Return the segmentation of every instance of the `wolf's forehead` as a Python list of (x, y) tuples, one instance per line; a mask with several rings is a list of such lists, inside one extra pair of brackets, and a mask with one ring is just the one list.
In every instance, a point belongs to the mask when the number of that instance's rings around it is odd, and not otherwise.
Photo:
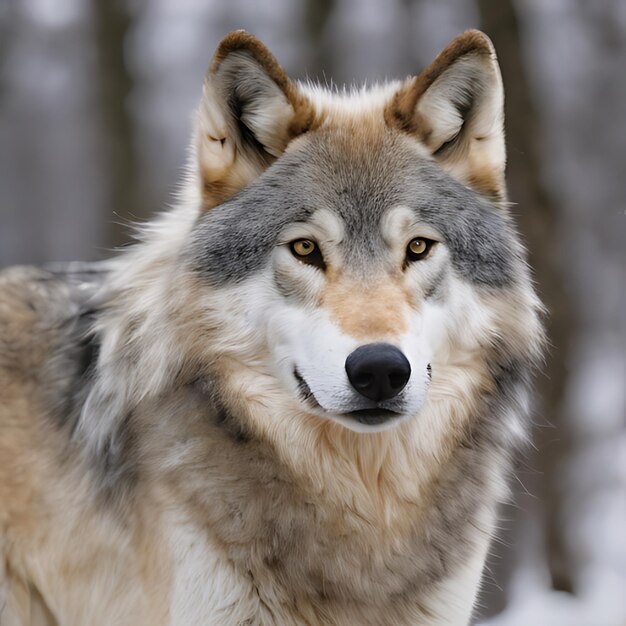
[(358, 128), (344, 127), (317, 134), (297, 145), (295, 150), (286, 156), (285, 163), (293, 162), (299, 174), (285, 183), (304, 191), (320, 207), (333, 212), (344, 222), (348, 235), (373, 236), (377, 233), (382, 215), (391, 208), (407, 200), (404, 182), (410, 179), (414, 171), (414, 162), (420, 156), (403, 145), (402, 138), (390, 133), (367, 133)]
[(436, 230), (450, 249), (452, 261), (462, 275), (472, 281), (495, 286), (505, 284), (512, 279), (515, 237), (503, 215), (474, 192), (456, 181), (397, 133), (361, 133), (358, 128), (343, 128), (317, 133), (298, 141), (260, 177), (232, 199), (211, 210), (199, 220), (189, 251), (195, 267), (218, 283), (242, 279), (267, 264), (271, 251), (287, 227), (296, 222), (309, 222), (320, 209), (332, 213), (341, 224), (344, 235), (342, 245), (346, 262), (362, 263), (367, 254), (374, 260), (384, 253), (383, 218), (390, 210), (401, 206), (412, 212), (416, 221)]
[[(273, 183), (280, 186), (280, 192), (291, 199), (290, 205), (284, 208), (296, 220), (308, 220), (319, 211), (333, 215), (340, 224), (344, 235), (342, 242), (348, 253), (351, 244), (372, 245), (380, 243), (385, 216), (390, 210), (402, 206), (413, 212), (420, 204), (432, 204), (432, 196), (438, 194), (429, 181), (423, 180), (427, 169), (439, 169), (420, 150), (418, 145), (408, 141), (398, 133), (382, 130), (364, 129), (356, 125), (343, 125), (315, 132), (300, 140), (266, 173), (268, 183), (271, 174)], [(440, 187), (449, 184), (444, 175), (440, 182)]]

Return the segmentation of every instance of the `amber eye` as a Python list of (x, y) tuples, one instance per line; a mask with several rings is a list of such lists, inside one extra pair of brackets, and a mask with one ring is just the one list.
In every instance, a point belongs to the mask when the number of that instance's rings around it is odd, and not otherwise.
[(318, 267), (321, 269), (325, 269), (325, 263), (318, 245), (314, 241), (307, 239), (298, 239), (289, 244), (292, 254), (299, 260), (304, 263)]
[(292, 242), (291, 246), (293, 251), (295, 255), (304, 257), (310, 255), (314, 252), (316, 248), (316, 244), (312, 241), (307, 239), (303, 239)]
[(415, 238), (408, 243), (407, 250), (407, 261), (416, 261), (425, 258), (429, 253), (432, 247), (435, 242), (432, 240), (424, 238)]

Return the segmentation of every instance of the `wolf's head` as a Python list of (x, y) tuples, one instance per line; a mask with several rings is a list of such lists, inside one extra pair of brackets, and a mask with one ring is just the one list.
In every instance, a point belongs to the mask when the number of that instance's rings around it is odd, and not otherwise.
[[(537, 356), (541, 334), (537, 316), (538, 304), (531, 287), (523, 252), (507, 213), (504, 179), (503, 91), (492, 43), (480, 32), (470, 31), (457, 38), (417, 77), (360, 91), (336, 92), (292, 82), (265, 47), (245, 31), (232, 33), (219, 46), (206, 77), (196, 128), (187, 197), (181, 206), (156, 223), (116, 277), (117, 308), (114, 304), (104, 325), (101, 370), (110, 372), (95, 389), (87, 408), (100, 401), (111, 414), (174, 381), (206, 374), (217, 380), (222, 396), (236, 396), (274, 411), (334, 422), (356, 431), (382, 430), (421, 417), (423, 434), (442, 432), (450, 420), (465, 421), (470, 410), (498, 387), (497, 371), (529, 363)], [(122, 397), (112, 380), (124, 378)], [(130, 355), (122, 368), (120, 354)]]
[(245, 32), (236, 32), (222, 41), (207, 75), (196, 140), (203, 206), (184, 254), (200, 284), (227, 297), (228, 305), (221, 308), (221, 341), (234, 359), (247, 360), (239, 353), (250, 332), (260, 343), (251, 351), (256, 362), (264, 354), (264, 364), (303, 409), (356, 430), (383, 429), (419, 413), (432, 378), (440, 378), (452, 352), (479, 346), (495, 327), (479, 295), (513, 287), (526, 278), (519, 246), (506, 216), (503, 176), (505, 164), (501, 81), (492, 45), (482, 33), (470, 32), (458, 37), (419, 77), (357, 93), (333, 93), (291, 82), (264, 46)]

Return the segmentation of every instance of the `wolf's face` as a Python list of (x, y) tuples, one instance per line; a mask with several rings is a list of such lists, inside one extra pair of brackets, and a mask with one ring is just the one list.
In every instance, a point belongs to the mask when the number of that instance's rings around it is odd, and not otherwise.
[(372, 93), (326, 94), (292, 84), (262, 45), (244, 33), (235, 33), (220, 47), (208, 76), (200, 118), (197, 144), (204, 205), (184, 257), (207, 290), (206, 301), (212, 328), (219, 328), (219, 340), (211, 339), (215, 358), (225, 355), (278, 381), (281, 390), (301, 409), (356, 430), (381, 430), (418, 414), (432, 381), (454, 387), (442, 378), (452, 362), (460, 364), (489, 340), (489, 311), (480, 299), (485, 293), (515, 285), (524, 262), (504, 210), (501, 82), (491, 46), (482, 34), (469, 33), (456, 40), (423, 74), (403, 84), (391, 84)]
[[(266, 364), (288, 393), (311, 413), (338, 421), (353, 430), (371, 430), (389, 427), (420, 412), (431, 380), (462, 334), (476, 332), (470, 326), (482, 323), (474, 285), (500, 287), (512, 279), (511, 256), (515, 244), (502, 213), (433, 164), (418, 143), (383, 125), (372, 129), (346, 128), (318, 129), (295, 141), (280, 159), (236, 197), (206, 213), (196, 227), (192, 252), (196, 271), (231, 303), (227, 313), (265, 343), (264, 350), (255, 349), (250, 364), (265, 353)], [(232, 320), (221, 327), (235, 329), (238, 336), (247, 334)]]

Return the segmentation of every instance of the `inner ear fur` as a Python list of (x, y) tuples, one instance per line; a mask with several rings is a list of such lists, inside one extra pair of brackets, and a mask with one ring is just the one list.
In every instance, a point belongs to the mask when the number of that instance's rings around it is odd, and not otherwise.
[(488, 37), (480, 31), (472, 30), (459, 35), (440, 53), (434, 61), (417, 76), (406, 81), (394, 96), (384, 112), (387, 124), (416, 137), (442, 166), (461, 182), (473, 188), (502, 207), (507, 202), (504, 175), (506, 162), (503, 119), (503, 107), (504, 99), (501, 76), (494, 48)]
[(258, 39), (244, 31), (236, 31), (226, 36), (218, 46), (205, 78), (196, 131), (196, 143), (204, 206), (210, 208), (224, 201), (262, 173), (284, 150), (292, 139), (310, 129), (315, 121), (313, 106), (290, 79), (271, 53)]

